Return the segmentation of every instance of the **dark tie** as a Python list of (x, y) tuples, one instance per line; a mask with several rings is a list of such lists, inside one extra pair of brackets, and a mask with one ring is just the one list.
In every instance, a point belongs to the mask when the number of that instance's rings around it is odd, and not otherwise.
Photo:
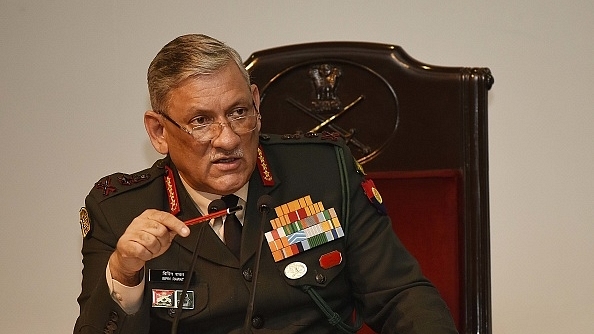
[[(224, 223), (224, 235), (225, 243), (234, 255), (239, 259), (240, 255), (241, 236), (242, 230), (242, 226), (235, 214), (235, 213), (226, 216)], [(231, 194), (232, 195), (223, 196), (222, 199), (226, 204), (227, 208), (231, 208), (237, 206), (239, 198), (235, 195)]]

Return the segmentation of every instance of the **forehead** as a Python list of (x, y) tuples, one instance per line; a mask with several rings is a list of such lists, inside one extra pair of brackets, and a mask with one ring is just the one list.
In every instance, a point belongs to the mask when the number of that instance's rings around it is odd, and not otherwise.
[(211, 74), (200, 75), (188, 78), (181, 82), (180, 85), (170, 91), (168, 102), (170, 111), (177, 109), (182, 109), (176, 111), (188, 111), (188, 109), (198, 109), (206, 111), (212, 111), (230, 108), (236, 105), (241, 104), (252, 103), (252, 93), (249, 85), (240, 71), (234, 63), (232, 63)]

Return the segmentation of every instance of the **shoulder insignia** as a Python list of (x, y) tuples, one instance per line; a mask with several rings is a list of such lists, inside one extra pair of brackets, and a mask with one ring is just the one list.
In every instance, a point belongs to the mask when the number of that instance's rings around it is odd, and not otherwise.
[(287, 140), (298, 140), (304, 138), (318, 138), (322, 140), (327, 140), (336, 141), (341, 138), (341, 134), (337, 132), (324, 131), (320, 133), (316, 132), (308, 132), (304, 133), (300, 131), (290, 134), (283, 134), (280, 139)]
[(135, 188), (151, 180), (152, 175), (161, 175), (159, 169), (163, 169), (157, 163), (149, 169), (146, 169), (140, 172), (129, 174), (119, 172), (103, 177), (98, 181), (94, 185), (91, 192), (99, 199), (99, 197), (108, 198), (112, 196)]
[(321, 143), (341, 146), (346, 143), (343, 137), (339, 133), (326, 131), (320, 132), (306, 132), (298, 131), (294, 133), (282, 134), (260, 134), (260, 144), (266, 146), (266, 145), (283, 144), (321, 144)]
[(150, 179), (150, 174), (146, 173), (135, 174), (129, 175), (131, 174), (123, 174), (123, 173), (119, 175), (118, 174), (117, 178), (120, 183), (121, 184), (127, 186), (145, 181), (149, 179)]
[(106, 176), (95, 183), (95, 189), (102, 190), (103, 195), (106, 196), (110, 195), (112, 192), (116, 192), (117, 190), (111, 183), (111, 178), (110, 176)]
[(301, 139), (302, 137), (302, 133), (300, 132), (295, 132), (297, 133), (289, 134), (284, 134), (280, 137), (284, 140), (295, 139)]
[(381, 214), (385, 215), (387, 214), (387, 210), (384, 204), (383, 205), (383, 200), (372, 179), (366, 179), (361, 184), (367, 197), (373, 205)]
[(84, 207), (82, 207), (79, 212), (80, 220), (79, 219), (81, 230), (81, 231), (83, 238), (91, 237), (90, 236), (92, 230), (92, 227), (89, 215), (87, 209)]
[(322, 134), (321, 139), (324, 140), (329, 140), (336, 141), (341, 137), (340, 133), (336, 132), (332, 132), (324, 131)]
[[(127, 174), (119, 173), (114, 175), (120, 184), (124, 186), (130, 186), (150, 179), (150, 174), (146, 173), (132, 174)], [(105, 176), (95, 183), (95, 189), (101, 190), (102, 194), (105, 196), (109, 196), (109, 195), (118, 191), (118, 189), (112, 182), (112, 176)]]

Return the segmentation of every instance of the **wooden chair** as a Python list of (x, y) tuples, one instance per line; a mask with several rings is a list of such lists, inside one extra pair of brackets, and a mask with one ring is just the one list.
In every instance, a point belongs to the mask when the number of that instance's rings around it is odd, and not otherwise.
[[(323, 42), (285, 46), (256, 52), (247, 59), (246, 65), (252, 79), (260, 88), (263, 132), (286, 134), (309, 131), (338, 133), (347, 140), (355, 156), (379, 189), (394, 225), (394, 229), (405, 245), (420, 262), (423, 272), (435, 284), (451, 310), (460, 333), (491, 333), (490, 257), (487, 122), (487, 97), (494, 80), (488, 68), (450, 67), (428, 65), (413, 59), (399, 46), (357, 42)], [(363, 328), (359, 333), (371, 333), (370, 328)]]

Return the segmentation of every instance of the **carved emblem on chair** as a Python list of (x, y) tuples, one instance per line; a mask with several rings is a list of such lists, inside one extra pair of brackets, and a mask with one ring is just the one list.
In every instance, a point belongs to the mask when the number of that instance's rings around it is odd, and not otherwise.
[(363, 164), (375, 158), (393, 138), (398, 124), (398, 100), (396, 94), (387, 80), (382, 75), (367, 67), (355, 63), (322, 59), (310, 62), (302, 63), (286, 68), (272, 76), (269, 81), (261, 84), (261, 113), (266, 120), (264, 132), (284, 134), (333, 132), (343, 137), (358, 161)]
[(321, 113), (328, 112), (335, 110), (339, 110), (341, 107), (341, 102), (336, 93), (339, 78), (342, 74), (341, 68), (326, 63), (323, 64), (312, 66), (308, 72), (314, 86), (315, 92), (315, 98), (311, 103), (314, 111)]

